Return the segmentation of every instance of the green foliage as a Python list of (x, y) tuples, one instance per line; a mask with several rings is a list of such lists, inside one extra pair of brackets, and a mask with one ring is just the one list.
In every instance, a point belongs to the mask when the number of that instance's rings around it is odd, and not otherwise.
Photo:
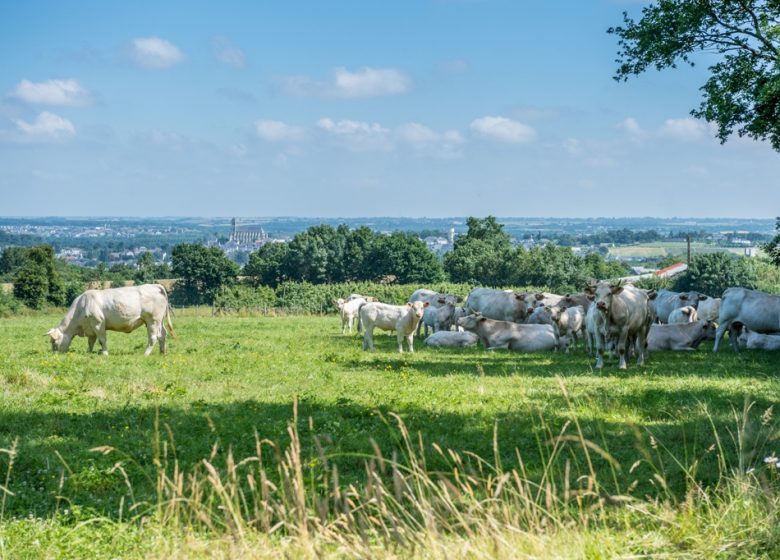
[(21, 312), (23, 308), (21, 301), (14, 297), (12, 293), (7, 293), (0, 287), (0, 317), (9, 317), (17, 314)]
[(181, 244), (174, 247), (172, 253), (172, 273), (179, 279), (176, 284), (171, 297), (176, 303), (191, 304), (213, 303), (214, 299), (222, 286), (231, 285), (235, 282), (239, 267), (227, 258), (219, 247), (208, 247), (198, 244)]
[(468, 229), (467, 234), (457, 237), (453, 251), (444, 256), (444, 267), (450, 279), (454, 282), (478, 283), (488, 286), (498, 286), (511, 282), (510, 262), (513, 256), (513, 252), (508, 234), (503, 231), (503, 225), (499, 224), (494, 216), (489, 216), (484, 219), (472, 217), (467, 218)]
[(140, 255), (138, 257), (136, 262), (137, 268), (133, 275), (133, 279), (136, 284), (147, 284), (155, 282), (157, 270), (156, 269), (154, 257), (152, 253), (147, 251)]
[(5, 247), (0, 255), (0, 277), (8, 279), (12, 278), (16, 273), (25, 263), (30, 249), (28, 247), (12, 246)]
[(248, 263), (244, 267), (243, 272), (250, 284), (256, 286), (263, 285), (275, 287), (284, 280), (283, 266), (288, 252), (288, 245), (285, 243), (266, 243), (260, 247), (257, 251), (250, 254)]
[(769, 293), (780, 294), (780, 268), (768, 260), (762, 259), (756, 259), (755, 262), (757, 283), (756, 281), (756, 289)]
[(726, 288), (737, 286), (753, 289), (757, 287), (757, 277), (755, 263), (750, 259), (740, 258), (725, 252), (717, 252), (693, 256), (688, 269), (675, 283), (676, 289), (683, 291), (695, 290), (718, 298)]
[(39, 309), (48, 304), (58, 306), (66, 305), (66, 287), (57, 269), (52, 247), (47, 245), (39, 245), (34, 247), (27, 249), (22, 266), (18, 268), (14, 276), (14, 296), (30, 308)]
[(776, 225), (775, 229), (777, 234), (772, 240), (765, 245), (763, 249), (767, 253), (770, 260), (774, 265), (780, 267), (780, 217), (778, 217), (776, 221)]
[(444, 281), (444, 271), (438, 259), (415, 234), (397, 232), (387, 236), (380, 236), (374, 241), (371, 252), (365, 260), (364, 264), (370, 272), (368, 279), (383, 280), (405, 284), (421, 282), (432, 283)]
[(254, 287), (246, 285), (237, 284), (229, 286), (222, 286), (217, 293), (214, 300), (214, 306), (219, 312), (244, 311), (263, 311), (276, 306), (277, 302), (276, 294), (273, 288), (265, 286)]
[(624, 25), (610, 28), (608, 32), (619, 36), (618, 67), (615, 78), (620, 82), (654, 67), (659, 70), (675, 66), (680, 62), (694, 65), (693, 58), (700, 53), (715, 54), (715, 62), (709, 66), (709, 77), (702, 87), (703, 100), (698, 109), (691, 111), (694, 116), (716, 124), (720, 141), (725, 142), (733, 132), (760, 140), (768, 139), (776, 150), (780, 150), (780, 66), (777, 61), (780, 56), (780, 4), (775, 0), (706, 1), (698, 0), (662, 0), (643, 8), (641, 20), (635, 21), (624, 12)]

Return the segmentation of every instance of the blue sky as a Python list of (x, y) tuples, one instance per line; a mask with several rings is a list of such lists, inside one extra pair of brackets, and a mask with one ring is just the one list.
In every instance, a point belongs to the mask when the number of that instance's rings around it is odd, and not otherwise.
[(647, 74), (621, 85), (612, 80), (617, 41), (604, 30), (620, 22), (622, 10), (637, 14), (643, 3), (629, 0), (551, 0), (547, 2), (485, 0), (218, 2), (26, 2), (0, 3), (0, 215), (236, 216), (482, 216), (695, 216), (772, 217), (780, 213), (780, 155), (762, 143), (736, 138), (722, 147), (713, 137), (708, 124), (691, 119), (688, 112), (699, 103), (707, 65)]

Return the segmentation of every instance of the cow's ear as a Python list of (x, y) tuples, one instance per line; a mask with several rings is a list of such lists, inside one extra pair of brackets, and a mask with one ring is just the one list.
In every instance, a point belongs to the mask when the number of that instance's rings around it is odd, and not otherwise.
[(430, 305), (429, 302), (424, 302), (423, 307), (428, 307)]
[(488, 318), (482, 317), (478, 320), (480, 320), (480, 322), (485, 322), (487, 319)]
[(588, 285), (583, 290), (585, 294), (590, 295), (594, 294), (595, 290), (594, 286)]
[(405, 304), (409, 307), (412, 307), (413, 305), (413, 303), (411, 302), (407, 302), (407, 304)]
[(591, 293), (590, 294), (586, 294), (588, 295), (586, 296), (589, 301), (594, 301), (595, 299), (595, 295)]
[(560, 306), (559, 309), (561, 313), (566, 311), (567, 307), (565, 306)]
[(612, 295), (617, 295), (623, 292), (624, 289), (623, 286), (613, 286), (611, 287), (611, 291)]
[(445, 299), (441, 298), (437, 300), (438, 303), (444, 305), (446, 303)]
[(688, 296), (685, 294), (680, 294), (679, 298), (682, 300), (686, 301), (688, 300)]
[(515, 298), (519, 300), (524, 300), (524, 296), (520, 294), (515, 294)]
[(536, 300), (543, 300), (544, 298), (544, 294), (540, 292), (538, 293), (536, 293), (535, 296)]
[(700, 294), (698, 299), (701, 301), (708, 299), (709, 296)]
[(690, 315), (691, 311), (689, 308), (683, 308), (682, 311), (682, 313), (686, 315)]
[(649, 300), (653, 300), (656, 299), (657, 295), (657, 292), (654, 290), (650, 290), (647, 294)]

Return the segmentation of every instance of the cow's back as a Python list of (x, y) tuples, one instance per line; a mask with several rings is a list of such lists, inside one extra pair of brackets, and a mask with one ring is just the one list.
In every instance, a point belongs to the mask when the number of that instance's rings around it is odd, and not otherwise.
[(723, 294), (718, 321), (723, 324), (727, 323), (738, 322), (743, 324), (753, 331), (764, 333), (780, 332), (780, 297), (763, 292), (741, 288), (728, 288)]

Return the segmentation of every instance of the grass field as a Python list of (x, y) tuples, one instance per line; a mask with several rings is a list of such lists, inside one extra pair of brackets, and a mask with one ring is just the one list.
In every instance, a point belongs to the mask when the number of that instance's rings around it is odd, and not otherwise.
[[(687, 249), (687, 244), (684, 242), (655, 242), (642, 244), (611, 247), (609, 250), (609, 255), (616, 258), (642, 257), (647, 258), (651, 258), (656, 257), (660, 258), (672, 255), (676, 255), (685, 256)], [(741, 256), (744, 255), (744, 248), (729, 248), (719, 247), (703, 243), (692, 242), (691, 247), (692, 254), (700, 254), (725, 251)]]
[[(393, 353), (395, 338), (378, 334), (376, 354), (361, 352), (359, 337), (342, 336), (336, 317), (200, 317), (179, 315), (168, 355), (144, 358), (145, 332), (109, 333), (109, 357), (86, 354), (86, 339), (77, 339), (68, 355), (51, 354), (44, 334), (61, 316), (47, 315), (0, 320), (0, 486), (0, 553), (5, 557), (236, 557), (376, 555), (378, 546), (390, 556), (462, 557), (536, 555), (554, 551), (561, 556), (606, 557), (619, 553), (734, 553), (777, 555), (778, 539), (776, 478), (762, 459), (780, 451), (773, 406), (780, 400), (780, 360), (776, 354), (722, 351), (652, 355), (647, 367), (618, 371), (614, 362), (598, 373), (582, 349), (569, 354), (511, 354), (480, 350), (432, 350), (418, 343), (415, 355)], [(297, 505), (270, 517), (301, 516), (308, 506), (313, 519), (331, 519), (337, 514), (318, 500), (335, 487), (371, 493), (373, 476), (399, 477), (385, 472), (385, 459), (427, 479), (455, 476), (461, 502), (441, 518), (454, 519), (495, 491), (502, 473), (516, 472), (531, 486), (546, 489), (533, 500), (543, 511), (555, 510), (569, 521), (556, 527), (521, 516), (501, 527), (483, 526), (470, 535), (472, 521), (439, 525), (428, 556), (419, 540), (404, 541), (394, 550), (374, 532), (360, 529), (359, 546), (307, 533), (303, 541), (284, 525), (254, 531), (255, 524), (228, 520), (226, 503), (243, 503), (236, 489), (253, 486), (245, 470), (258, 463), (258, 440), (264, 440), (271, 482)], [(194, 505), (192, 487), (208, 479), (210, 498)], [(639, 510), (615, 506), (620, 513), (603, 514), (602, 506), (613, 502), (645, 504)], [(707, 514), (721, 520), (723, 535), (709, 531)], [(475, 497), (458, 486), (472, 472)], [(713, 509), (692, 514), (694, 497)], [(763, 474), (748, 483), (744, 478), (751, 467)], [(737, 487), (743, 493), (729, 501), (722, 496)], [(398, 414), (410, 436), (407, 442), (394, 414)], [(444, 506), (434, 499), (425, 507), (437, 511)], [(741, 522), (748, 536), (730, 533)], [(282, 463), (298, 474), (288, 481)], [(726, 504), (720, 512), (715, 495)]]

